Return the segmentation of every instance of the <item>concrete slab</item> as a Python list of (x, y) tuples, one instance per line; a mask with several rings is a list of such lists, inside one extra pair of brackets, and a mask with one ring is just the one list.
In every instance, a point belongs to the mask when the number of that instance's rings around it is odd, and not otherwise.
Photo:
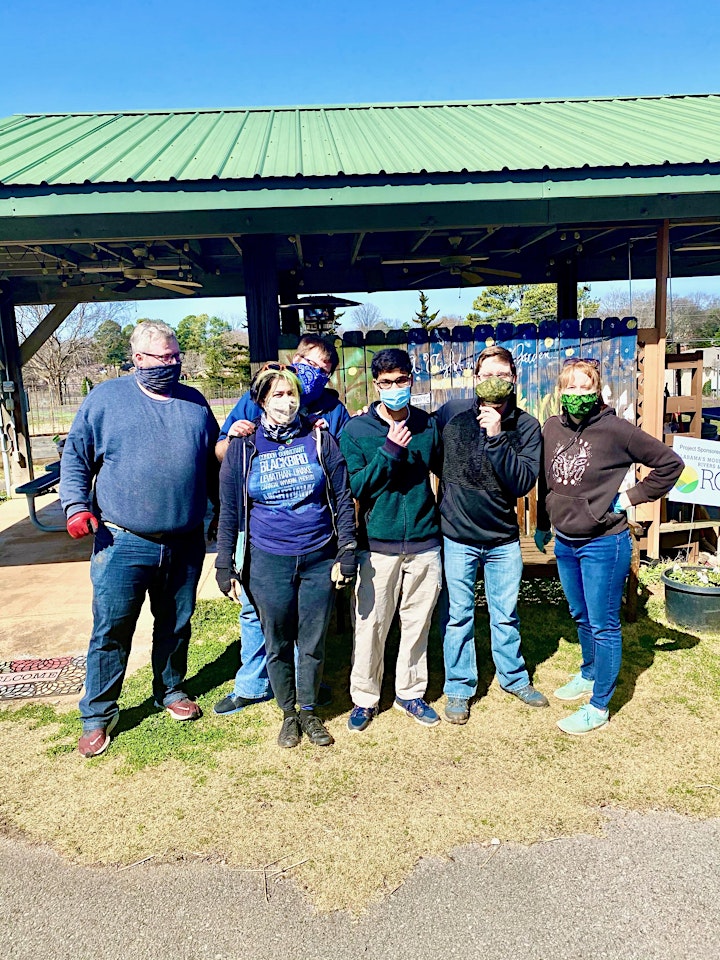
[[(38, 530), (29, 520), (25, 497), (0, 503), (0, 659), (78, 655), (86, 652), (92, 625), (92, 590), (89, 571), (92, 544), (90, 538), (74, 542), (65, 532), (48, 533)], [(146, 601), (137, 625), (128, 671), (132, 673), (149, 662), (152, 636), (152, 617)], [(199, 597), (215, 599), (220, 597), (214, 578), (214, 544), (205, 559), (199, 590)], [(39, 518), (45, 522), (62, 523), (62, 513), (56, 493), (36, 500)], [(53, 698), (52, 702), (70, 709), (78, 704), (79, 695)]]

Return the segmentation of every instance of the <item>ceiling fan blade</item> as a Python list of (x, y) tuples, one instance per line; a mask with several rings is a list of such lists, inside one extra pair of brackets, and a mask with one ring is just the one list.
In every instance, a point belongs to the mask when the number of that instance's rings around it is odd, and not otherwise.
[(147, 281), (155, 285), (162, 286), (167, 286), (171, 285), (177, 287), (202, 288), (202, 284), (198, 282), (173, 279), (154, 278)]
[(412, 281), (411, 284), (413, 286), (420, 284), (431, 278), (443, 273), (447, 271), (443, 270), (438, 270), (417, 280)]
[(139, 281), (131, 279), (127, 279), (118, 284), (113, 287), (114, 291), (120, 293), (124, 293), (128, 292), (132, 290), (138, 285)]
[[(430, 257), (413, 257), (401, 259), (389, 259), (381, 261), (382, 265), (407, 265), (427, 263), (440, 263), (443, 259), (448, 259), (450, 255)], [(490, 257), (480, 255), (476, 256), (466, 255), (473, 261), (485, 261)]]
[(483, 282), (484, 278), (473, 272), (469, 271), (461, 271), (461, 279), (469, 285), (477, 285)]
[(498, 276), (502, 276), (515, 279), (521, 279), (522, 275), (520, 273), (495, 269), (490, 268), (483, 265), (482, 269), (484, 273), (490, 273)]
[(183, 284), (182, 286), (175, 282), (162, 280), (153, 279), (148, 281), (148, 283), (168, 291), (181, 294), (187, 296), (192, 296), (196, 293), (194, 288), (200, 287), (200, 284)]

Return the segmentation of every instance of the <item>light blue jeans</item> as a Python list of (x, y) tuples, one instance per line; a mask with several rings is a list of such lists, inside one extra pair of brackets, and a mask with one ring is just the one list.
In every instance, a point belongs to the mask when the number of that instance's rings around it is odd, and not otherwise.
[(519, 541), (496, 547), (469, 546), (444, 537), (444, 586), (440, 601), (440, 617), (445, 667), (444, 691), (447, 696), (469, 699), (477, 693), (478, 677), (474, 625), (475, 603), (475, 586), (479, 567), (483, 575), (490, 622), (491, 650), (499, 684), (506, 691), (519, 690), (530, 682), (521, 649), (517, 603), (522, 571), (522, 561)]
[(630, 568), (631, 556), (630, 532), (626, 530), (621, 533), (598, 538), (576, 545), (556, 534), (555, 549), (559, 574), (572, 616), (576, 623), (582, 654), (581, 674), (585, 679), (595, 681), (590, 704), (601, 710), (607, 709), (616, 687), (622, 657), (622, 641), (620, 613), (624, 584)]
[(242, 607), (239, 613), (241, 665), (235, 676), (234, 694), (247, 699), (264, 700), (271, 699), (273, 695), (267, 671), (267, 658), (264, 638), (258, 614), (252, 602), (243, 588), (241, 592)]

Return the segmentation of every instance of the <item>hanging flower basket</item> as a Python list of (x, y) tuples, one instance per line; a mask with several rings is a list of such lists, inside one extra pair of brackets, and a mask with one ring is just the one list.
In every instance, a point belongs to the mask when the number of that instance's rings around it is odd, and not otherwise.
[(669, 620), (679, 626), (700, 631), (720, 632), (720, 571), (705, 566), (676, 564), (663, 572), (662, 579), (665, 590), (666, 613)]

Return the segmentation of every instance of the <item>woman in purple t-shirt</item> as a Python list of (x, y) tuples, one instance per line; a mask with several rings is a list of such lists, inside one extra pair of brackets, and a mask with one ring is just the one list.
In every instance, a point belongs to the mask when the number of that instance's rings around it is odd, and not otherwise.
[(314, 427), (299, 414), (301, 388), (293, 367), (271, 362), (258, 373), (251, 386), (251, 398), (262, 410), (254, 435), (233, 438), (222, 465), (220, 477), (221, 508), (218, 535), (217, 580), (222, 592), (239, 601), (239, 581), (245, 586), (258, 611), (266, 644), (268, 676), (284, 718), (278, 741), (281, 747), (295, 747), (304, 733), (314, 745), (329, 746), (334, 740), (314, 711), (323, 668), (325, 639), (336, 587), (351, 583), (356, 571), (355, 515), (345, 462), (332, 436)]

